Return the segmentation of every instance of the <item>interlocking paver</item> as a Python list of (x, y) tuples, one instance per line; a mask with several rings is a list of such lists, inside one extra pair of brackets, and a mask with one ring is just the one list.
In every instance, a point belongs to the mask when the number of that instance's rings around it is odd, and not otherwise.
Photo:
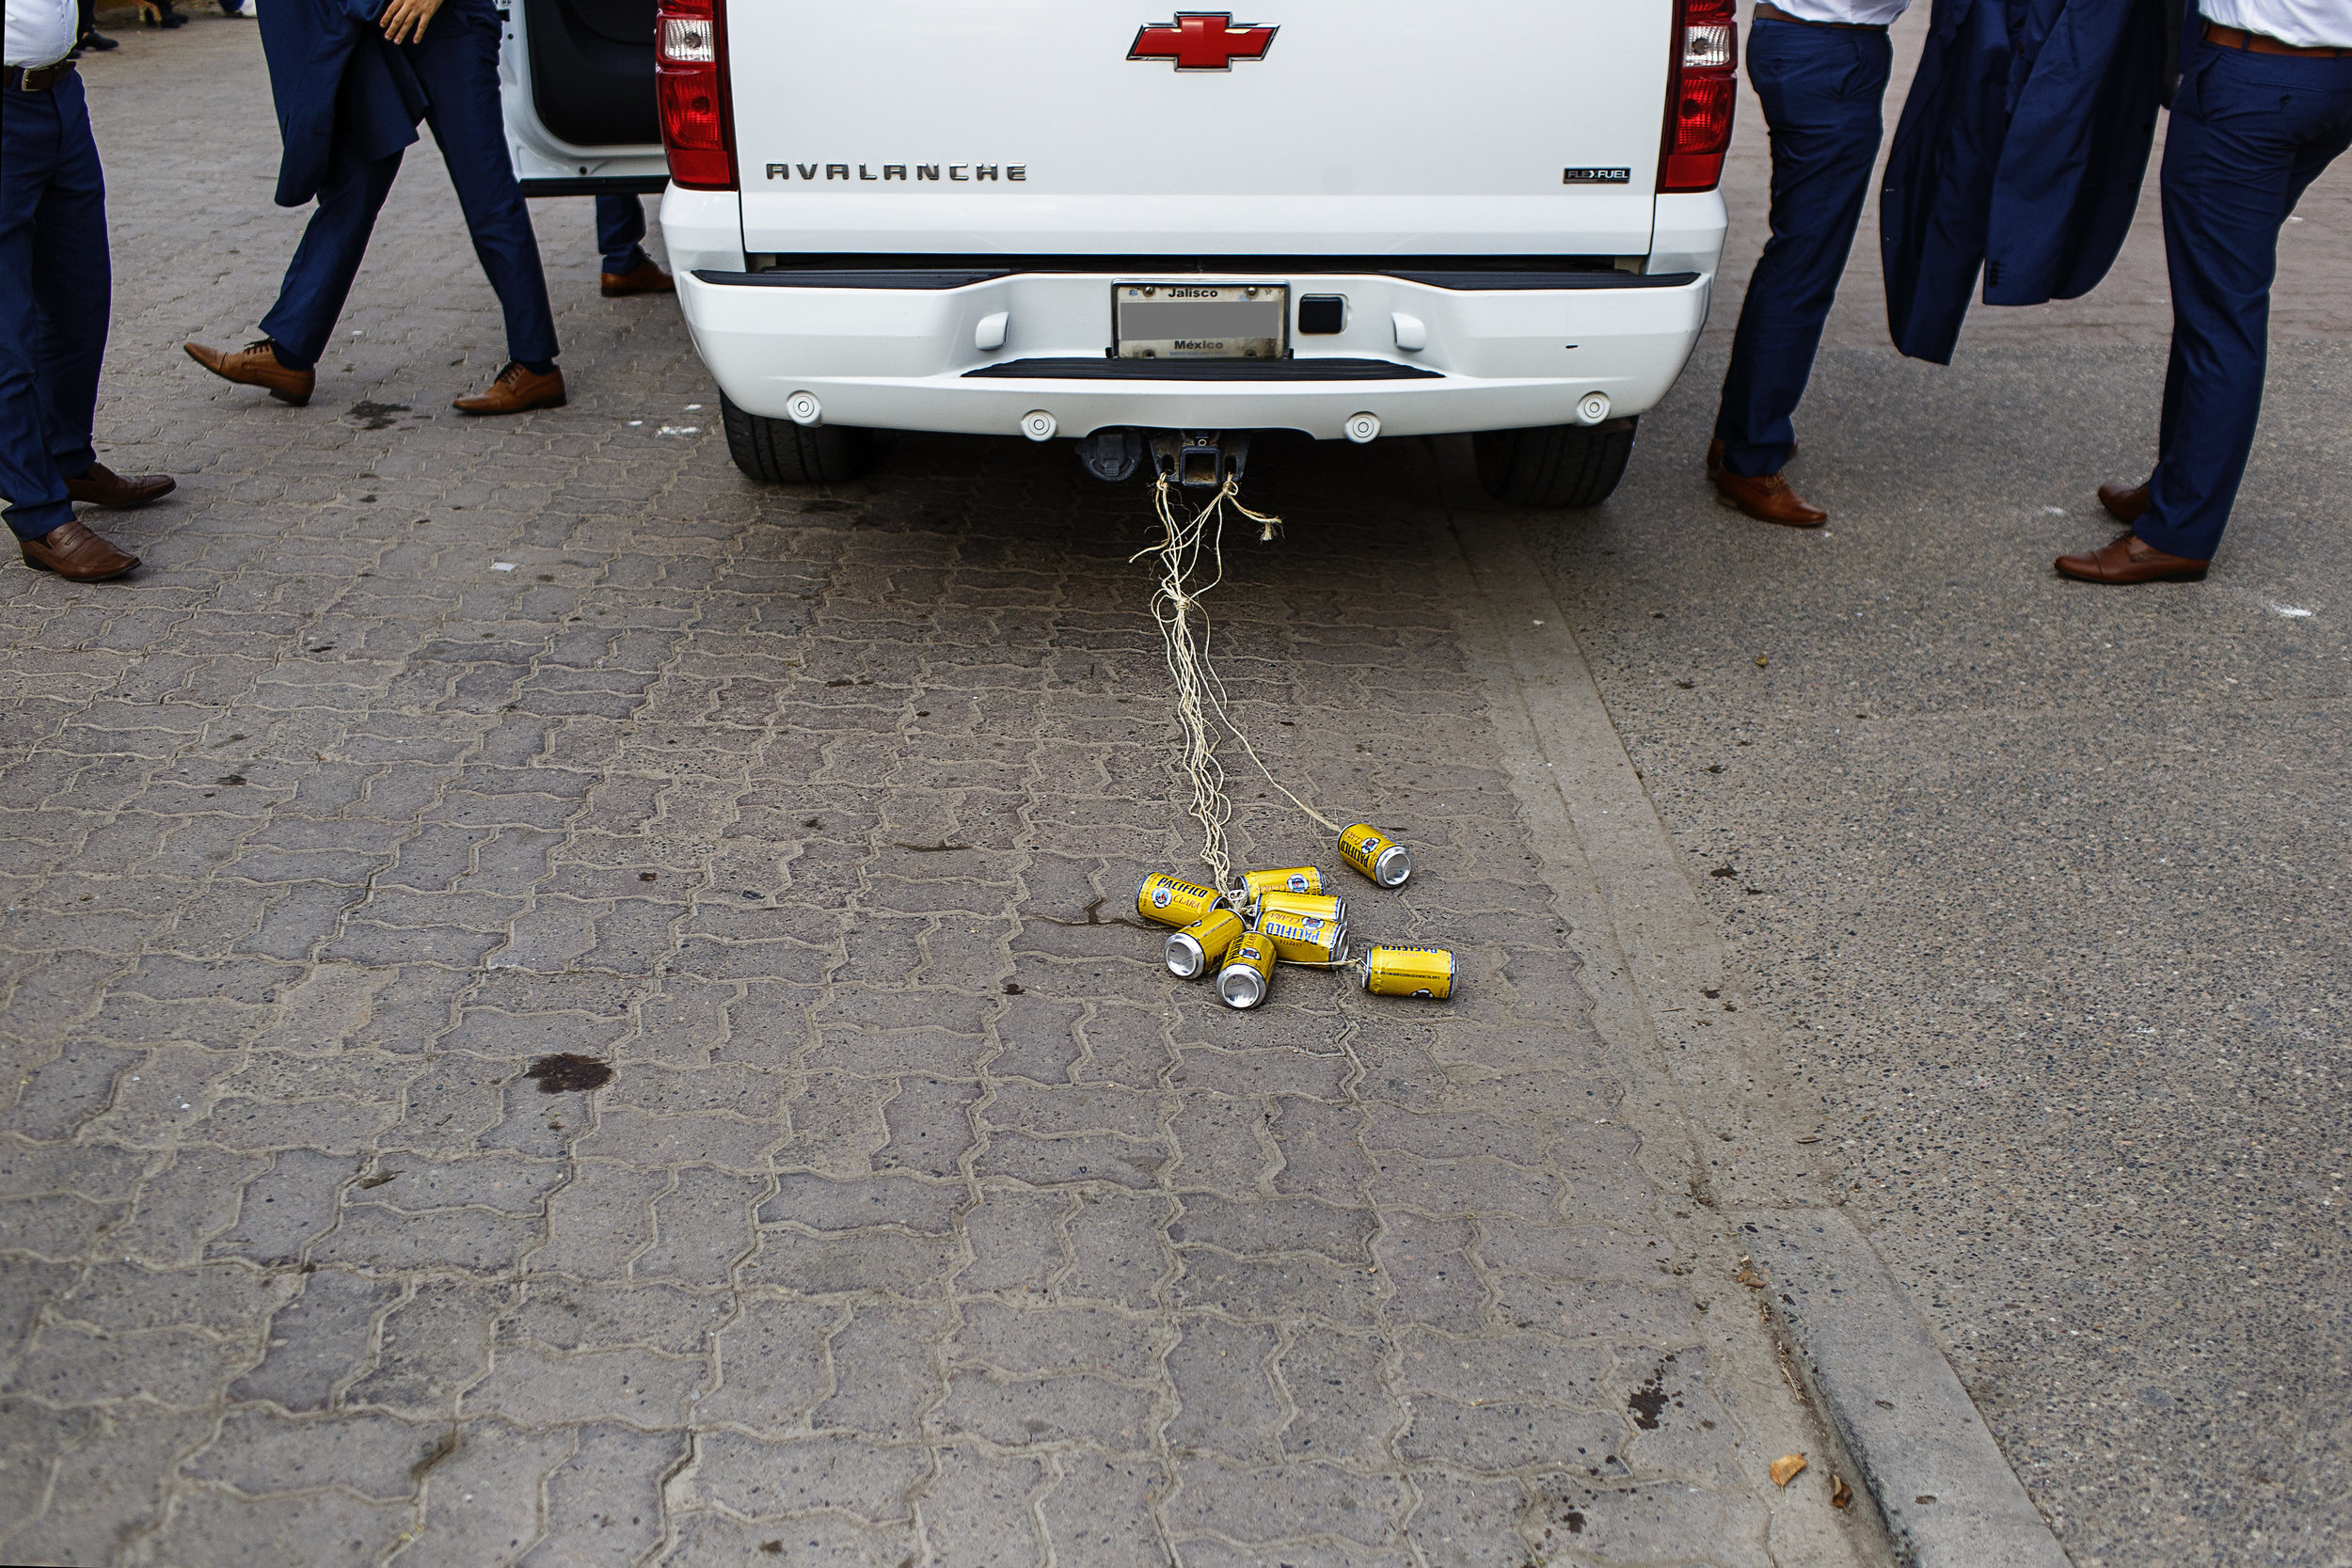
[(459, 1393), (479, 1378), (489, 1365), (494, 1323), (510, 1304), (512, 1291), (501, 1286), (430, 1277), (411, 1287), (406, 1296), (384, 1314), (376, 1330), (376, 1345), (371, 1364), (342, 1394), (338, 1402), (344, 1408), (379, 1406), (419, 1420), (454, 1416)]
[(661, 1498), (663, 1481), (684, 1458), (685, 1444), (675, 1433), (646, 1433), (617, 1426), (595, 1425), (578, 1429), (573, 1453), (547, 1478), (544, 1536), (524, 1560), (548, 1565), (633, 1563), (662, 1539)]
[[(443, 1454), (422, 1476), (419, 1492), (424, 1522), (394, 1559), (405, 1568), (457, 1568), (485, 1560), (511, 1560), (531, 1548), (541, 1526), (541, 1483), (569, 1456), (574, 1432), (561, 1427), (547, 1433), (525, 1433), (489, 1423), (436, 1428), (428, 1453)], [(643, 1477), (630, 1476), (623, 1483), (643, 1485)]]

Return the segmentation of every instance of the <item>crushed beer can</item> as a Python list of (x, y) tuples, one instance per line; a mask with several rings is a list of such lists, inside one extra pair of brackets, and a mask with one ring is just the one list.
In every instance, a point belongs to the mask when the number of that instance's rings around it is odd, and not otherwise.
[(1182, 928), (1195, 925), (1227, 903), (1226, 896), (1216, 890), (1191, 883), (1164, 873), (1146, 877), (1138, 885), (1136, 901), (1136, 911), (1147, 919)]
[(1238, 1010), (1257, 1007), (1269, 993), (1278, 953), (1271, 939), (1261, 933), (1248, 933), (1233, 947), (1216, 979), (1219, 999)]
[(1428, 948), (1372, 947), (1362, 959), (1364, 990), (1373, 994), (1449, 1001), (1454, 990), (1456, 966), (1454, 953), (1446, 950)]
[(1340, 853), (1349, 865), (1381, 887), (1392, 889), (1403, 885), (1412, 873), (1411, 852), (1368, 824), (1358, 824), (1343, 832), (1338, 843)]
[(1240, 907), (1253, 907), (1261, 897), (1272, 892), (1319, 895), (1324, 890), (1319, 869), (1312, 866), (1248, 872), (1240, 878), (1241, 890), (1234, 902)]
[(1344, 924), (1313, 916), (1275, 911), (1261, 914), (1255, 935), (1269, 939), (1278, 956), (1284, 961), (1301, 964), (1333, 967), (1342, 961), (1344, 946)]
[(1217, 910), (1183, 930), (1169, 935), (1166, 944), (1167, 966), (1177, 977), (1188, 980), (1200, 978), (1219, 969), (1237, 942), (1247, 933), (1243, 917), (1229, 910)]

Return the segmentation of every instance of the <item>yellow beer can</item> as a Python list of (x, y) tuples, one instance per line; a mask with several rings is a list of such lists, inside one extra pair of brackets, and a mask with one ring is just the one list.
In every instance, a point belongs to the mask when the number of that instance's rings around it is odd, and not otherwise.
[(1192, 926), (1167, 938), (1166, 951), (1168, 969), (1178, 977), (1188, 980), (1201, 978), (1220, 968), (1235, 943), (1247, 933), (1242, 916), (1229, 910), (1217, 910)]
[(1364, 958), (1364, 987), (1372, 994), (1439, 1000), (1450, 1000), (1454, 985), (1455, 962), (1454, 954), (1446, 950), (1424, 948), (1375, 947), (1369, 950)]
[(1366, 823), (1347, 828), (1337, 842), (1341, 855), (1352, 867), (1384, 888), (1402, 887), (1412, 872), (1411, 852)]
[(1151, 920), (1182, 928), (1193, 926), (1227, 903), (1225, 895), (1212, 889), (1184, 881), (1168, 874), (1154, 874), (1144, 879), (1138, 885), (1136, 903), (1138, 913)]
[(1278, 956), (1285, 961), (1311, 965), (1335, 965), (1342, 959), (1344, 944), (1344, 926), (1339, 921), (1276, 911), (1261, 914), (1255, 934), (1270, 940)]
[(1246, 872), (1241, 879), (1242, 891), (1236, 899), (1238, 906), (1252, 906), (1267, 893), (1319, 895), (1324, 891), (1319, 870), (1311, 865), (1291, 868)]
[(1227, 1005), (1239, 1010), (1257, 1007), (1269, 993), (1277, 955), (1272, 940), (1260, 933), (1245, 934), (1231, 951), (1217, 979), (1218, 995)]
[(1343, 926), (1346, 916), (1346, 901), (1338, 895), (1271, 892), (1260, 895), (1255, 910), (1261, 919), (1271, 913), (1311, 916)]

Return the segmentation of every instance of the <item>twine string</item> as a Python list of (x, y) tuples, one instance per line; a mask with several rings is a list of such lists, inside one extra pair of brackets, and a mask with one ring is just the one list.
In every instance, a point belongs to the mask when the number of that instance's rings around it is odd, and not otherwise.
[(1168, 474), (1162, 472), (1155, 480), (1154, 508), (1163, 529), (1162, 540), (1130, 559), (1136, 562), (1154, 556), (1159, 578), (1153, 601), (1153, 615), (1162, 632), (1166, 660), (1175, 686), (1180, 736), (1177, 768), (1191, 794), (1187, 809), (1202, 832), (1201, 863), (1210, 873), (1212, 887), (1224, 891), (1232, 881), (1225, 829), (1232, 811), (1208, 716), (1220, 706), (1216, 679), (1208, 656), (1213, 622), (1200, 601), (1223, 580), (1222, 534), (1224, 504), (1233, 498), (1235, 484), (1230, 477), (1210, 501), (1189, 516), (1182, 515)]
[(1154, 507), (1163, 530), (1161, 541), (1130, 559), (1155, 557), (1160, 576), (1152, 609), (1162, 631), (1167, 662), (1175, 684), (1181, 734), (1178, 766), (1191, 795), (1189, 813), (1200, 826), (1203, 841), (1200, 860), (1219, 890), (1234, 886), (1226, 834), (1232, 812), (1211, 719), (1234, 739), (1270, 786), (1311, 820), (1336, 835), (1345, 831), (1277, 778), (1231, 713), (1231, 697), (1208, 653), (1214, 623), (1200, 601), (1224, 580), (1222, 535), (1227, 506), (1259, 527), (1260, 542), (1273, 542), (1281, 532), (1281, 518), (1251, 509), (1239, 499), (1239, 481), (1229, 474), (1215, 495), (1189, 517), (1183, 515), (1170, 476), (1163, 471), (1155, 479)]

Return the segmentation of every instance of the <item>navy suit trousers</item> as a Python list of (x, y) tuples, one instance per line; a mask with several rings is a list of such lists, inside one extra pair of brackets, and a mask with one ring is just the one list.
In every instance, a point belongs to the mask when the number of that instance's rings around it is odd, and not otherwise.
[(8, 497), (7, 520), (17, 538), (38, 540), (73, 518), (65, 481), (84, 475), (94, 462), (92, 436), (97, 387), (108, 331), (111, 286), (103, 179), (78, 73), (44, 92), (0, 92), (0, 493)]
[(2248, 462), (2262, 400), (2266, 365), (2267, 325), (2279, 231), (2308, 185), (2352, 142), (2352, 58), (2280, 56), (2227, 49), (2206, 42), (2194, 50), (2174, 100), (2161, 179), (2163, 219), (2175, 318), (2150, 510), (2135, 528), (2139, 538), (2156, 548), (2195, 560), (2211, 560), (2224, 531)]
[[(500, 23), (488, 0), (449, 0), (427, 26), (423, 39), (404, 51), (429, 99), (425, 119), (440, 150), (480, 261), (503, 308), (508, 357), (532, 366), (554, 360), (558, 348), (537, 244), (506, 147), (498, 79)], [(364, 255), (373, 227), (400, 166), (401, 155), (364, 159), (338, 138), (314, 213), (287, 272), (278, 300), (261, 324), (290, 368), (310, 369), (323, 355)]]
[(628, 273), (649, 260), (641, 244), (648, 230), (642, 198), (635, 194), (606, 194), (596, 198), (596, 212), (602, 272), (618, 275)]
[(1733, 343), (1715, 435), (1726, 443), (1725, 468), (1752, 478), (1779, 472), (1795, 440), (1791, 417), (1804, 391), (1823, 328), (1847, 261), (1883, 135), (1882, 100), (1891, 72), (1892, 50), (1886, 33), (1758, 19), (1750, 28), (1746, 68), (1766, 117), (1772, 153), (1770, 238), (1751, 277)]

